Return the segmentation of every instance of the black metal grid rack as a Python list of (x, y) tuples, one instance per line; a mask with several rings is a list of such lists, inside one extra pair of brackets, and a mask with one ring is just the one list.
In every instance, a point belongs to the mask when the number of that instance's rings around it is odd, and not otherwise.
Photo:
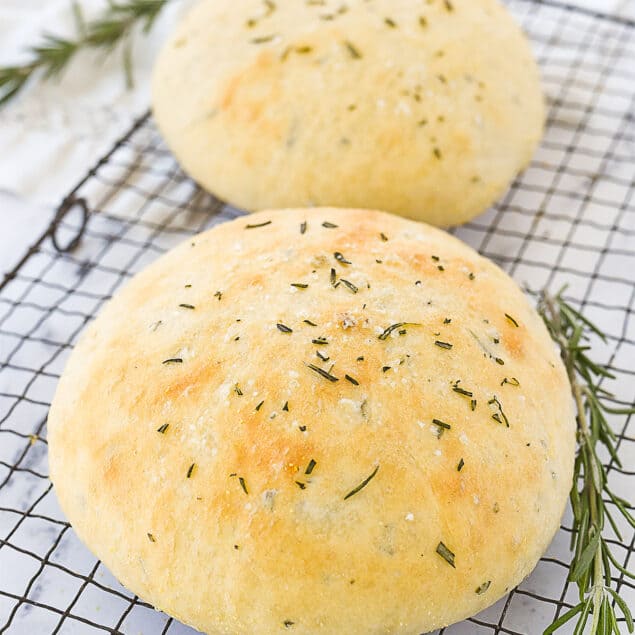
[[(133, 596), (81, 545), (59, 509), (47, 475), (46, 414), (57, 380), (80, 331), (121, 284), (175, 243), (218, 222), (241, 214), (199, 190), (180, 170), (159, 136), (149, 115), (144, 116), (88, 174), (66, 200), (57, 218), (0, 286), (0, 633), (104, 633), (127, 635), (192, 632)], [(600, 324), (608, 337), (607, 345), (594, 340), (594, 355), (610, 366), (617, 379), (611, 385), (618, 405), (631, 405), (635, 399), (635, 122), (635, 23), (614, 16), (591, 13), (554, 1), (510, 0), (510, 6), (529, 34), (542, 68), (550, 115), (545, 139), (532, 164), (494, 208), (454, 233), (502, 266), (519, 282), (533, 289), (556, 288), (568, 282), (567, 298)], [(571, 520), (566, 515), (561, 530), (534, 573), (509, 595), (476, 618), (443, 630), (447, 635), (503, 633), (514, 635), (538, 633), (576, 600), (576, 589), (566, 581)], [(630, 418), (614, 417), (624, 468), (606, 460), (614, 491), (628, 498), (635, 489), (635, 431)], [(612, 540), (618, 560), (632, 568), (635, 551), (635, 532), (623, 525), (623, 541)], [(628, 604), (635, 607), (635, 585), (621, 574), (615, 580)]]

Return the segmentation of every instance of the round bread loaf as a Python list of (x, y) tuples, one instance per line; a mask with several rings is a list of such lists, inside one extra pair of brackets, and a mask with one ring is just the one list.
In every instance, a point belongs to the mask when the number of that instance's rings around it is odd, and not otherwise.
[(527, 164), (542, 134), (544, 112), (538, 71), (525, 38), (505, 8), (496, 0), (353, 0), (343, 5), (339, 0), (264, 2), (260, 0), (203, 0), (187, 15), (165, 47), (156, 64), (153, 83), (153, 103), (155, 118), (166, 140), (185, 170), (207, 189), (238, 207), (251, 211), (264, 208), (326, 205), (383, 209), (442, 226), (460, 224), (481, 212), (503, 192), (517, 173)]
[(129, 589), (159, 608), (207, 633), (278, 633), (315, 634), (421, 633), (472, 615), (498, 599), (532, 570), (557, 529), (571, 483), (575, 425), (567, 379), (553, 343), (538, 316), (509, 276), (456, 239), (439, 230), (377, 211), (318, 209), (262, 212), (223, 224), (178, 246), (137, 276), (113, 298), (87, 330), (68, 361), (49, 415), (50, 471), (61, 505), (80, 537)]

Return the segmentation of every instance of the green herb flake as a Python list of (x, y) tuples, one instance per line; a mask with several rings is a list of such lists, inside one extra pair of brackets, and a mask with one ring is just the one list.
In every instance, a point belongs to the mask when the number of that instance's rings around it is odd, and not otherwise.
[(384, 21), (387, 26), (391, 28), (397, 28), (397, 25), (395, 21), (389, 17), (385, 17), (387, 18), (384, 18)]
[(469, 280), (473, 281), (475, 278), (475, 274), (471, 272), (468, 275)]
[(300, 232), (302, 235), (306, 233), (307, 229), (308, 226), (306, 221), (303, 221), (300, 226)]
[(305, 475), (310, 475), (313, 471), (315, 467), (317, 464), (315, 460), (311, 459), (305, 471)]
[(451, 350), (454, 346), (450, 343), (437, 340), (436, 339), (435, 344), (435, 345), (439, 347), (447, 350)]
[(436, 549), (436, 553), (442, 557), (448, 564), (454, 568), (456, 568), (455, 563), (455, 555), (443, 542), (439, 542), (439, 543)]
[(379, 465), (377, 465), (371, 474), (352, 490), (347, 493), (344, 497), (344, 500), (346, 500), (353, 496), (367, 486), (370, 481), (374, 478), (377, 473), (379, 469)]
[(273, 223), (269, 220), (264, 222), (256, 224), (247, 224), (244, 229), (252, 229), (264, 227)]
[(331, 267), (330, 272), (330, 282), (332, 286), (335, 286), (336, 284), (337, 278), (337, 274), (335, 269)]
[(454, 11), (454, 7), (451, 1), (452, 0), (444, 0), (444, 4), (446, 9), (448, 12), (452, 12)]
[(504, 365), (505, 363), (503, 359), (499, 357), (495, 357), (495, 362), (500, 365)]
[(316, 356), (321, 360), (324, 362), (326, 362), (330, 360), (330, 357), (323, 354), (318, 350), (316, 350)]
[[(274, 33), (269, 35), (263, 36), (253, 38), (249, 41), (253, 44), (261, 44), (265, 43), (270, 42), (276, 37)], [(245, 228), (254, 228), (263, 225), (257, 225), (249, 226), (249, 225)], [(268, 224), (272, 221), (268, 221), (270, 222), (264, 223), (264, 225)]]
[(290, 628), (296, 623), (290, 620), (286, 620), (282, 623), (284, 624), (285, 628)]
[(324, 337), (321, 336), (319, 337), (311, 340), (313, 344), (322, 346), (323, 345), (328, 345), (328, 340)]
[(308, 288), (309, 285), (305, 283), (291, 283), (290, 287), (291, 286), (300, 289), (304, 289)]
[(351, 261), (347, 260), (343, 254), (338, 251), (334, 253), (334, 258), (340, 263), (349, 265), (352, 264)]
[(458, 380), (453, 384), (452, 385), (452, 390), (457, 393), (468, 397), (473, 397), (473, 393), (470, 391), (464, 389), (459, 386), (460, 380)]
[(495, 405), (497, 412), (493, 413), (491, 418), (499, 423), (503, 424), (509, 428), (510, 426), (509, 421), (503, 410), (502, 404), (495, 395), (488, 401), (488, 405)]
[(475, 593), (478, 595), (481, 595), (485, 593), (489, 588), (491, 584), (491, 581), (487, 581), (485, 582), (475, 589)]
[(195, 306), (190, 304), (182, 303), (178, 305), (180, 306), (179, 307), (188, 309), (193, 310), (195, 309)]
[(195, 463), (192, 463), (188, 469), (187, 473), (186, 478), (191, 478), (195, 469), (196, 465)]
[(176, 363), (183, 363), (183, 359), (181, 358), (169, 358), (167, 359), (162, 361), (162, 364), (166, 365)]
[(327, 221), (325, 221), (322, 223), (322, 227), (331, 229), (334, 228), (338, 228), (338, 225), (335, 224)]
[(460, 472), (463, 468), (465, 464), (464, 460), (465, 459), (461, 458), (457, 466), (457, 471)]
[(192, 288), (192, 284), (187, 284), (183, 286), (185, 287), (183, 288)]
[(383, 366), (382, 368), (382, 372), (384, 372), (384, 373), (391, 369), (391, 366)]
[(255, 411), (259, 411), (263, 405), (264, 404), (264, 400), (260, 401), (255, 408)]
[(426, 28), (428, 25), (427, 17), (421, 16), (419, 18), (419, 24), (422, 28)]
[(340, 277), (340, 282), (346, 286), (348, 290), (355, 294), (359, 291), (358, 287), (351, 282), (345, 279), (341, 278)]
[(350, 41), (346, 41), (345, 40), (344, 45), (353, 59), (361, 59), (362, 57), (361, 53), (360, 52), (355, 45), (353, 45)]
[(358, 386), (359, 384), (358, 380), (347, 374), (345, 374), (345, 379), (355, 386)]
[(306, 484), (302, 482), (298, 481), (295, 481), (296, 485), (302, 490), (306, 489)]
[(157, 430), (157, 432), (161, 434), (165, 434), (168, 429), (170, 424), (168, 423), (163, 423)]
[(282, 410), (286, 412), (289, 412), (289, 407), (288, 402), (287, 400), (283, 406)]
[(243, 393), (241, 389), (237, 383), (234, 388), (234, 392), (239, 396), (243, 396)]
[(287, 59), (291, 52), (291, 47), (289, 46), (287, 46), (283, 51), (280, 56), (280, 60), (283, 62)]
[(281, 323), (277, 323), (276, 327), (277, 325), (278, 330), (284, 333), (292, 333), (293, 331), (291, 328)]
[(335, 376), (313, 364), (306, 364), (309, 369), (310, 369), (324, 378), (333, 383), (339, 381), (339, 378)]
[(470, 402), (470, 407), (472, 411), (476, 411), (475, 410), (477, 406), (477, 401), (476, 399), (472, 399)]
[(147, 536), (150, 542), (155, 543), (156, 541), (156, 540), (153, 534), (149, 532), (148, 531)]
[(402, 322), (399, 323), (393, 324), (385, 329), (378, 337), (379, 340), (384, 341), (390, 336), (393, 331), (401, 329), (404, 327), (413, 326), (420, 326), (420, 323)]
[(506, 313), (505, 312), (505, 317), (511, 324), (517, 328), (519, 328), (519, 323), (510, 315)]
[(363, 356), (359, 356), (356, 361), (358, 362), (363, 361), (364, 361), (364, 357)]
[(500, 385), (503, 386), (504, 384), (508, 384), (512, 386), (516, 387), (520, 386), (519, 380), (514, 377), (509, 378), (505, 377), (501, 383)]
[(387, 242), (389, 240), (387, 236), (382, 232), (380, 233), (380, 237), (383, 242)]
[(318, 325), (313, 322), (307, 319), (306, 318), (303, 322), (311, 326), (315, 327)]
[(442, 158), (442, 154), (440, 148), (434, 146), (433, 153), (435, 157), (436, 158), (440, 160)]
[(434, 425), (438, 426), (444, 429), (451, 429), (451, 425), (442, 421), (438, 419), (434, 418), (432, 421)]
[(248, 495), (248, 491), (245, 480), (242, 476), (238, 477), (238, 478), (240, 485), (244, 492), (244, 493)]
[(214, 297), (218, 298), (218, 300), (219, 302), (222, 298), (223, 293), (219, 290), (214, 293)]
[(451, 323), (451, 319), (449, 318), (445, 318), (443, 322), (443, 324), (449, 324)]

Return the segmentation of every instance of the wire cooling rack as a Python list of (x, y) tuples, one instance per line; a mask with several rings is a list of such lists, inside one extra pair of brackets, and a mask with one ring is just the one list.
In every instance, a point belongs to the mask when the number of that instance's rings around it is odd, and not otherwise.
[[(0, 285), (0, 634), (184, 634), (194, 632), (129, 594), (78, 540), (59, 509), (47, 473), (46, 415), (53, 391), (69, 353), (84, 326), (122, 283), (179, 241), (214, 224), (241, 214), (199, 190), (180, 170), (159, 136), (149, 115), (144, 116), (86, 176), (64, 202), (54, 222)], [(512, 0), (509, 5), (531, 37), (541, 65), (550, 108), (547, 135), (533, 163), (496, 207), (454, 233), (502, 266), (519, 282), (532, 289), (556, 288), (568, 282), (567, 297), (607, 332), (607, 344), (593, 341), (594, 355), (610, 366), (617, 379), (611, 385), (617, 406), (631, 405), (635, 399), (635, 200), (635, 128), (633, 124), (635, 75), (635, 23), (612, 16), (591, 13), (551, 1)], [(560, 532), (533, 574), (496, 605), (466, 622), (443, 630), (448, 635), (537, 634), (577, 600), (575, 587), (567, 582), (571, 520), (567, 514)], [(635, 489), (635, 429), (628, 418), (613, 419), (624, 468), (606, 460), (613, 491), (629, 499)], [(623, 541), (611, 540), (618, 561), (633, 569), (635, 535), (631, 527), (621, 526)], [(614, 581), (628, 604), (635, 607), (635, 585), (621, 574)]]

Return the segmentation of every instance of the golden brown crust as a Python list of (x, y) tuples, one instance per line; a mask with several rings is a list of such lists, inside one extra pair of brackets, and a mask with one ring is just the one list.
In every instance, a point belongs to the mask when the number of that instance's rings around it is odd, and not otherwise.
[(513, 177), (527, 164), (542, 134), (544, 111), (538, 71), (525, 38), (499, 0), (436, 0), (426, 3), (419, 0), (356, 0), (346, 3), (347, 11), (339, 11), (342, 2), (277, 2), (271, 11), (259, 0), (204, 0), (194, 7), (166, 45), (157, 62), (153, 82), (154, 115), (167, 142), (187, 172), (218, 196), (244, 209), (325, 205), (378, 208), (444, 226), (459, 224), (481, 212), (504, 191)]
[[(265, 212), (223, 224), (177, 247), (136, 277), (106, 307), (82, 337), (62, 377), (49, 417), (51, 474), (60, 502), (79, 535), (129, 588), (154, 605), (208, 633), (419, 633), (459, 620), (489, 605), (530, 572), (557, 528), (570, 485), (574, 442), (574, 422), (565, 373), (545, 328), (516, 285), (495, 266), (446, 233), (376, 211), (315, 209)], [(437, 551), (440, 541), (455, 554), (455, 569)], [(307, 365), (312, 364), (339, 379), (333, 382)], [(476, 589), (490, 580), (490, 587), (479, 595)], [(363, 489), (345, 497), (372, 475)]]

